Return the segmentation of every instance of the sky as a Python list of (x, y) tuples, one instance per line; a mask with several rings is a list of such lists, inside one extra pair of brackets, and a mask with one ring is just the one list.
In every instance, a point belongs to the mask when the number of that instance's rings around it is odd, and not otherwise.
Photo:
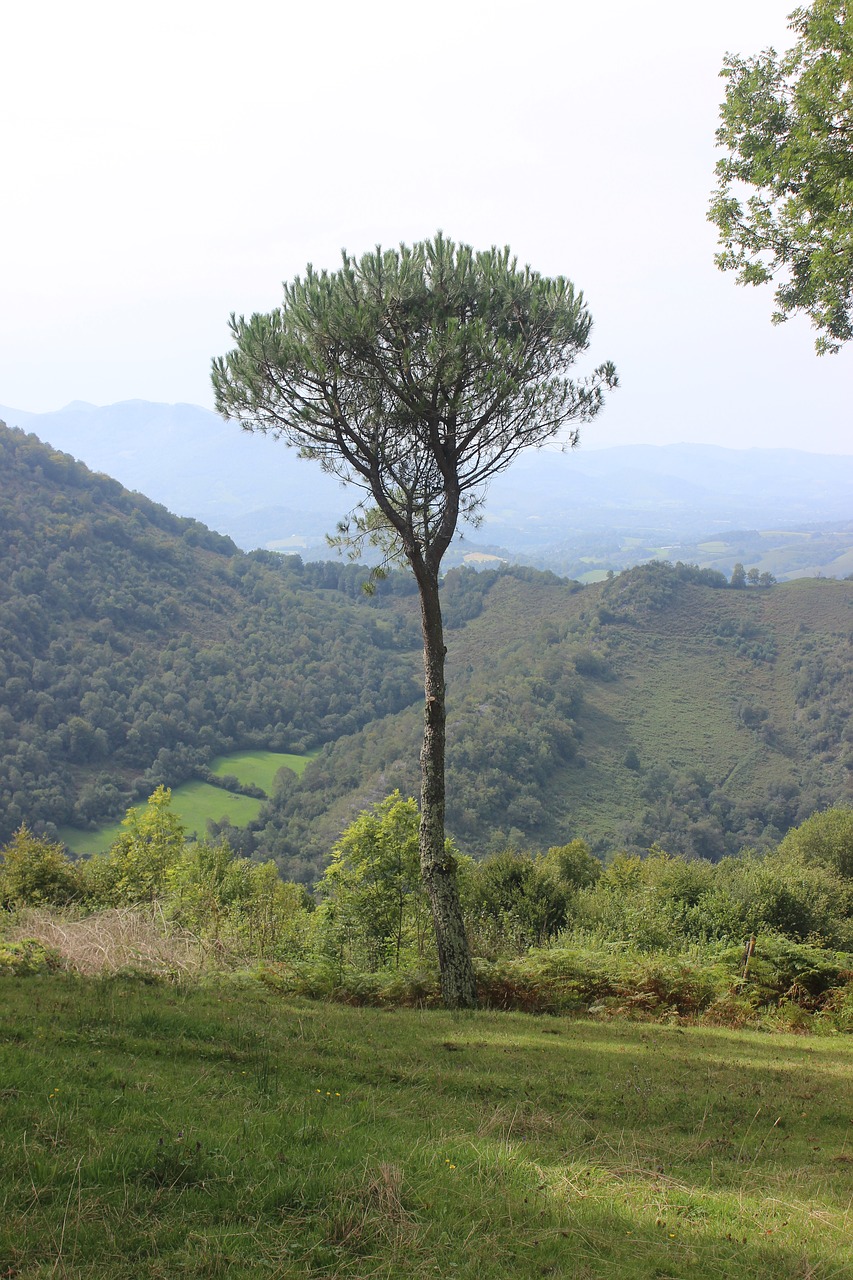
[(853, 349), (819, 359), (806, 319), (771, 326), (772, 288), (742, 288), (713, 266), (717, 234), (706, 217), (714, 170), (723, 55), (791, 45), (786, 18), (794, 0), (722, 0), (695, 6), (680, 0), (528, 1), (436, 0), (423, 6), (392, 0), (241, 0), (151, 0), (133, 7), (110, 0), (30, 0), (4, 13), (0, 115), (0, 403), (31, 412), (49, 412), (77, 399), (100, 405), (132, 399), (211, 405), (209, 359), (229, 349), (228, 315), (275, 308), (282, 283), (312, 264), (335, 270), (343, 247), (353, 253), (428, 238), (437, 230), (479, 248), (503, 244), (544, 275), (566, 275), (582, 289), (595, 321), (588, 365), (612, 358), (622, 385), (583, 437), (583, 447), (688, 442), (853, 454)]

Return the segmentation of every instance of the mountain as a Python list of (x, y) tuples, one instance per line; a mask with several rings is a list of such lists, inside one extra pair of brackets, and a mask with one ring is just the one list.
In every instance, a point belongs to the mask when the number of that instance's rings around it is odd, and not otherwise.
[[(277, 532), (284, 538), (293, 529), (319, 543), (345, 509), (339, 483), (315, 468), (297, 464), (296, 456), (283, 445), (261, 435), (247, 435), (208, 410), (188, 404), (167, 405), (135, 400), (101, 408), (76, 402), (55, 413), (31, 414), (0, 407), (0, 418), (10, 426), (18, 426), (83, 461), (90, 469), (118, 479), (128, 489), (142, 492), (178, 514), (194, 517), (227, 532), (246, 518), (246, 513), (275, 505), (283, 511)], [(243, 541), (248, 550), (260, 544), (250, 534)]]
[[(131, 798), (203, 774), (210, 757), (236, 748), (323, 749), (301, 778), (286, 779), (247, 838), (256, 856), (275, 856), (290, 877), (312, 879), (352, 814), (395, 788), (416, 794), (418, 741), (422, 724), (418, 603), (410, 574), (394, 573), (369, 600), (360, 591), (366, 570), (341, 563), (305, 564), (296, 556), (241, 552), (230, 539), (127, 490), (20, 431), (0, 430), (0, 840), (21, 822), (87, 825), (120, 815)], [(528, 568), (448, 571), (443, 587), (449, 654), (448, 822), (464, 848), (476, 853), (508, 842), (543, 847), (583, 835), (599, 849), (663, 847), (715, 858), (749, 843), (766, 844), (819, 807), (852, 800), (853, 581), (803, 579), (776, 587), (732, 589), (715, 573), (656, 562), (589, 586)]]
[[(493, 480), (485, 505), (483, 525), (455, 544), (450, 563), (481, 563), (484, 553), (503, 561), (519, 561), (579, 577), (600, 575), (661, 555), (715, 565), (728, 573), (740, 556), (727, 539), (733, 531), (780, 531), (760, 544), (762, 567), (782, 578), (817, 571), (845, 576), (848, 552), (853, 559), (853, 456), (833, 457), (789, 450), (731, 450), (712, 445), (626, 446), (564, 454), (552, 448), (520, 455), (509, 471)], [(130, 401), (100, 408), (76, 402), (55, 413), (35, 414), (0, 407), (0, 419), (25, 429), (180, 514), (194, 517), (231, 536), (241, 546), (325, 554), (325, 537), (359, 496), (270, 437), (245, 433), (201, 407)], [(845, 522), (824, 540), (811, 538), (812, 559), (791, 565), (785, 548), (829, 522)]]

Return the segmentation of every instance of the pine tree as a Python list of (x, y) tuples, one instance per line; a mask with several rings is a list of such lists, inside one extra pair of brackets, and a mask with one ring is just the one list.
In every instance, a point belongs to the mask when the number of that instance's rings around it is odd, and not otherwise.
[[(383, 547), (387, 558), (408, 561), (420, 593), (424, 659), (425, 718), (421, 762), (420, 861), (433, 915), (445, 1003), (451, 1007), (473, 1006), (477, 997), (452, 860), (445, 848), (445, 648), (439, 590), (441, 563), (461, 519), (476, 521), (488, 481), (527, 447), (543, 444), (571, 424), (591, 419), (602, 407), (604, 388), (616, 385), (615, 369), (607, 363), (581, 382), (570, 379), (571, 366), (588, 345), (591, 319), (581, 294), (564, 278), (549, 279), (518, 265), (508, 249), (479, 252), (437, 234), (433, 240), (386, 252), (379, 248), (356, 261), (344, 253), (342, 267), (332, 274), (308, 267), (304, 277), (285, 285), (283, 307), (269, 314), (230, 319), (235, 348), (212, 365), (216, 408), (248, 429), (279, 435), (326, 470), (359, 487), (366, 497), (339, 532), (356, 553), (366, 542)], [(578, 430), (570, 429), (566, 442), (575, 443)]]

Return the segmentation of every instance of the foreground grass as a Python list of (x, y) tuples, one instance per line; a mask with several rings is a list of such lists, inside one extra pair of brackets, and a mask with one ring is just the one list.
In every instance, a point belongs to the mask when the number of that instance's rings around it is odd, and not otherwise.
[(123, 978), (94, 980), (54, 975), (2, 981), (0, 1085), (4, 1116), (0, 1146), (0, 1275), (11, 1277), (433, 1277), (438, 1273), (489, 1280), (508, 1276), (594, 1278), (840, 1280), (853, 1274), (850, 1248), (853, 1183), (853, 1044), (847, 1037), (815, 1038), (487, 1013), (457, 1017), (442, 1012), (378, 1011), (283, 999), (251, 983), (180, 989)]

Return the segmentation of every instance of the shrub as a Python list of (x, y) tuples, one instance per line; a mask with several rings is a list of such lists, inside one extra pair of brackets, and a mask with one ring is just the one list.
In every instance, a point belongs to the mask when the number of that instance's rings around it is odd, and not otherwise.
[[(418, 833), (419, 817), (416, 803), (397, 792), (357, 816), (333, 847), (331, 860), (317, 887), (322, 900), (315, 919), (315, 936), (322, 951), (337, 954), (341, 967), (376, 971), (386, 966), (397, 967), (414, 957), (422, 957), (428, 949), (430, 917), (426, 893), (421, 880)], [(459, 853), (449, 840), (445, 843), (448, 857), (456, 859)]]
[[(503, 951), (522, 952), (531, 946), (540, 945), (558, 933), (565, 926), (570, 895), (568, 888), (559, 878), (560, 858), (557, 849), (546, 859), (510, 849), (490, 857), (472, 867), (466, 888), (465, 903), (474, 949), (497, 954)], [(571, 874), (571, 859), (566, 857), (567, 874)]]
[(553, 846), (548, 849), (542, 866), (570, 891), (576, 891), (594, 885), (602, 874), (602, 864), (591, 852), (585, 841), (581, 839), (575, 839), (563, 846)]
[(145, 809), (129, 808), (122, 824), (123, 829), (105, 856), (94, 858), (86, 865), (85, 880), (88, 896), (101, 906), (124, 906), (161, 898), (165, 890), (168, 870), (179, 860), (184, 848), (185, 830), (179, 818), (171, 809), (171, 791), (160, 785), (149, 798)]
[(274, 862), (258, 863), (246, 858), (237, 858), (225, 840), (214, 843), (203, 841), (187, 847), (178, 861), (167, 869), (165, 908), (171, 919), (203, 936), (225, 944), (235, 944), (259, 957), (282, 956), (305, 948), (309, 929), (308, 913), (313, 903), (304, 887), (281, 880)]
[(32, 938), (25, 938), (17, 941), (0, 941), (0, 976), (27, 976), (60, 968), (61, 963), (60, 958), (55, 950)]
[(792, 857), (807, 863), (817, 864), (830, 868), (847, 879), (853, 879), (853, 808), (832, 808), (814, 814), (799, 826), (789, 831), (779, 846), (779, 854), (784, 858)]
[(82, 884), (78, 866), (69, 860), (62, 845), (36, 837), (24, 824), (16, 831), (11, 840), (1, 851), (3, 861), (0, 870), (0, 903), (7, 905), (43, 905), (63, 906), (80, 896)]

